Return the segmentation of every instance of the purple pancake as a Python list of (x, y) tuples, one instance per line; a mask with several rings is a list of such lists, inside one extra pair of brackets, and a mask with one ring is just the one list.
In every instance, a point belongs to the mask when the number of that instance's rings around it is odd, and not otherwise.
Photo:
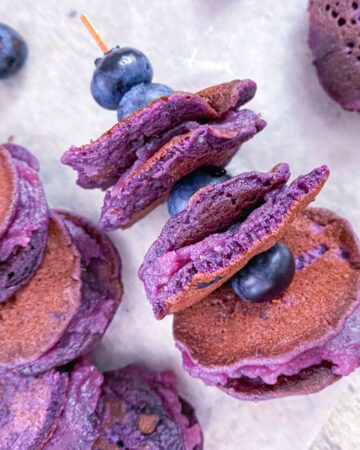
[[(105, 189), (115, 184), (121, 175), (135, 163), (138, 154), (144, 146), (151, 147), (151, 152), (154, 153), (165, 144), (164, 139), (160, 137), (184, 122), (191, 121), (215, 119), (226, 110), (233, 109), (248, 101), (255, 95), (256, 85), (252, 80), (235, 81), (204, 90), (197, 95), (183, 92), (176, 92), (167, 97), (163, 97), (131, 115), (98, 138), (87, 145), (79, 147), (72, 146), (62, 157), (62, 163), (70, 166), (78, 172), (78, 184), (85, 188), (92, 188), (99, 187)], [(213, 94), (219, 91), (218, 95)]]
[(255, 83), (250, 80), (235, 80), (230, 82), (208, 88), (195, 94), (175, 93), (154, 102), (120, 122), (98, 139), (85, 146), (79, 147), (72, 147), (62, 156), (62, 162), (74, 168), (78, 173), (78, 184), (86, 188), (100, 187), (105, 189), (115, 186), (106, 193), (100, 221), (101, 229), (108, 230), (127, 227), (144, 216), (165, 198), (172, 186), (182, 177), (204, 164), (226, 165), (238, 150), (241, 144), (263, 129), (267, 123), (250, 110), (235, 111), (254, 96), (256, 89)]
[(181, 178), (202, 165), (215, 164), (221, 167), (226, 165), (237, 151), (241, 144), (252, 137), (264, 128), (265, 122), (250, 110), (242, 110), (238, 112), (229, 112), (219, 121), (200, 126), (185, 134), (174, 138), (145, 163), (117, 183), (112, 190), (107, 192), (102, 210), (100, 223), (102, 228), (106, 230), (111, 230), (128, 225), (151, 206), (154, 202), (158, 202), (164, 199), (174, 184)]
[(108, 450), (120, 448), (158, 450), (203, 450), (203, 439), (201, 430), (192, 407), (178, 396), (175, 381), (175, 375), (171, 372), (152, 373), (142, 367), (134, 365), (105, 374), (105, 381), (103, 387), (103, 391), (98, 410), (100, 420), (99, 437), (94, 447), (95, 450)]
[(46, 245), (48, 221), (48, 209), (44, 192), (37, 172), (38, 164), (36, 159), (24, 148), (10, 144), (5, 144), (2, 148), (1, 153), (9, 153), (13, 170), (16, 174), (15, 195), (8, 193), (7, 180), (2, 188), (1, 198), (7, 193), (14, 199), (8, 215), (7, 225), (3, 228), (3, 232), (0, 238), (0, 302), (4, 301), (30, 280), (41, 263)]
[(96, 411), (101, 393), (101, 388), (103, 381), (103, 377), (96, 367), (86, 360), (77, 361), (74, 366), (69, 368), (68, 377), (68, 386), (66, 394), (66, 400), (63, 411), (56, 423), (56, 427), (50, 438), (43, 448), (46, 450), (86, 450), (91, 449), (98, 436), (98, 422)]
[(37, 172), (39, 172), (40, 168), (40, 164), (37, 158), (28, 150), (25, 147), (12, 143), (9, 142), (2, 145), (11, 155), (14, 159), (20, 160), (24, 162), (33, 169)]
[(344, 108), (350, 110), (360, 110), (360, 2), (351, 0), (309, 0), (309, 45), (312, 51), (315, 66), (320, 83), (330, 96)]
[(291, 284), (281, 298), (266, 303), (250, 304), (239, 300), (229, 285), (225, 284), (201, 302), (174, 316), (174, 337), (182, 354), (185, 369), (194, 376), (202, 379), (205, 383), (218, 386), (231, 395), (244, 400), (262, 400), (291, 395), (306, 394), (316, 392), (355, 370), (360, 364), (360, 248), (359, 243), (349, 223), (329, 210), (314, 208), (309, 208), (299, 214), (281, 239), (295, 255), (296, 273)]
[[(201, 224), (195, 226), (195, 232), (192, 240), (187, 237), (192, 231), (188, 229), (186, 239), (181, 238), (176, 244), (166, 235), (174, 233), (173, 226), (177, 225), (177, 216), (169, 220), (162, 233), (149, 252), (140, 271), (140, 277), (144, 284), (147, 295), (157, 318), (162, 318), (167, 314), (180, 311), (201, 300), (232, 277), (237, 272), (254, 256), (269, 249), (280, 239), (299, 211), (303, 210), (317, 196), (328, 176), (328, 170), (326, 166), (319, 167), (310, 173), (295, 180), (291, 185), (282, 187), (286, 182), (289, 175), (287, 166), (281, 165), (268, 174), (251, 173), (242, 175), (219, 185), (201, 190), (191, 199), (188, 207), (180, 217), (179, 231), (182, 229), (182, 217), (187, 217), (193, 207), (195, 216), (200, 202), (215, 191), (220, 195), (220, 213), (216, 212), (213, 217), (214, 223), (208, 231), (204, 227), (197, 240), (197, 231)], [(226, 195), (238, 197), (235, 207), (230, 207)], [(230, 210), (229, 221), (225, 224), (222, 219)], [(231, 221), (235, 225), (223, 231), (224, 225), (229, 226)], [(266, 200), (262, 206), (257, 205), (260, 200)], [(200, 201), (195, 202), (200, 194)]]
[(0, 367), (19, 370), (27, 374), (35, 374), (66, 363), (92, 350), (99, 341), (114, 315), (122, 295), (122, 286), (120, 278), (120, 262), (118, 254), (108, 238), (102, 234), (85, 220), (72, 214), (62, 212), (52, 214), (50, 223), (48, 241), (43, 262), (30, 282), (16, 293), (11, 299), (11, 304), (5, 301), (0, 307), (0, 313), (3, 319), (0, 323), (0, 334), (11, 336), (0, 348)]
[(2, 373), (0, 377), (0, 450), (30, 450), (42, 448), (46, 441), (53, 432), (65, 403), (68, 380), (66, 375), (54, 370), (49, 371), (36, 377), (29, 377), (8, 373)]
[(10, 155), (4, 148), (0, 146), (0, 181), (1, 179), (0, 188), (0, 240), (8, 228), (15, 214), (17, 206), (19, 194), (19, 187), (18, 176)]

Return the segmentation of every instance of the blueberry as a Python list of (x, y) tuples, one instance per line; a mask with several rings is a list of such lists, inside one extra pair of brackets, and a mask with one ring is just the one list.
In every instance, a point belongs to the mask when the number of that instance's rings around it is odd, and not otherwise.
[(164, 84), (154, 83), (142, 83), (131, 88), (128, 92), (124, 94), (118, 106), (118, 113), (117, 111), (118, 120), (122, 120), (129, 115), (138, 110), (144, 108), (148, 104), (157, 99), (161, 97), (170, 95), (172, 93), (172, 89)]
[(28, 50), (25, 42), (21, 35), (15, 30), (7, 25), (0, 23), (0, 79), (5, 79), (16, 73), (24, 64), (27, 57)]
[(186, 209), (188, 201), (193, 194), (200, 189), (210, 184), (215, 185), (219, 184), (231, 178), (224, 169), (214, 166), (209, 165), (207, 166), (203, 166), (179, 180), (172, 188), (167, 201), (168, 205), (168, 213), (172, 216)]
[(123, 95), (134, 86), (138, 84), (151, 82), (153, 71), (152, 67), (147, 57), (141, 51), (131, 48), (125, 48), (115, 47), (95, 61), (95, 69), (91, 83), (91, 93), (98, 104), (103, 107), (109, 109), (116, 110)]
[(295, 261), (292, 254), (286, 245), (282, 243), (279, 243), (267, 251), (252, 258), (244, 268), (238, 272), (232, 280), (232, 287), (236, 294), (244, 301), (257, 303), (260, 302), (270, 301), (280, 296), (289, 286), (295, 274)]

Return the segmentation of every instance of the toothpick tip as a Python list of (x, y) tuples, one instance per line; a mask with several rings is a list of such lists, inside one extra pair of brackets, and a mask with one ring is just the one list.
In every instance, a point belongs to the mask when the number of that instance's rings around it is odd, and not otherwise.
[(107, 53), (109, 50), (109, 48), (104, 41), (87, 15), (88, 14), (82, 14), (80, 15), (80, 19), (83, 23), (100, 48), (103, 52), (103, 53)]

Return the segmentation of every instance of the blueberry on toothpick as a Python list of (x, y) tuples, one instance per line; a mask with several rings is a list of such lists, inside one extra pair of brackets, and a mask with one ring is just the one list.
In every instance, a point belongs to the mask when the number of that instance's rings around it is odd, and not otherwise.
[(167, 96), (172, 93), (172, 89), (164, 84), (154, 83), (143, 83), (132, 87), (128, 92), (127, 91), (119, 102), (117, 116), (119, 121), (124, 119), (131, 114), (136, 111), (145, 107), (145, 106), (161, 97)]
[(295, 274), (295, 263), (294, 256), (285, 244), (278, 243), (267, 251), (256, 256), (249, 261), (247, 265), (236, 274), (232, 280), (232, 288), (241, 300), (254, 303), (264, 302), (273, 300), (283, 294), (290, 284)]
[(91, 92), (96, 102), (101, 106), (108, 109), (116, 110), (123, 95), (133, 87), (139, 84), (152, 82), (153, 70), (148, 58), (139, 50), (127, 47), (116, 47), (109, 49), (100, 36), (86, 15), (82, 15), (81, 19), (105, 55), (95, 60), (95, 69), (91, 83)]
[(96, 68), (93, 75), (91, 83), (91, 92), (94, 98), (99, 105), (107, 109), (116, 110), (123, 95), (133, 87), (141, 83), (146, 83), (151, 81), (154, 72), (148, 59), (141, 51), (132, 48), (124, 47), (125, 48), (115, 47), (96, 60), (95, 63)]
[(28, 52), (27, 46), (22, 36), (15, 30), (9, 26), (3, 23), (0, 23), (0, 79), (4, 79), (10, 77), (21, 69), (26, 60)]

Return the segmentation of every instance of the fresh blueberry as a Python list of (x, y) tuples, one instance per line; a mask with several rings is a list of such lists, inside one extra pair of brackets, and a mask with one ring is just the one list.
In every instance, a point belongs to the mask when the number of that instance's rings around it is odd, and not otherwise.
[(0, 23), (0, 79), (5, 79), (16, 73), (24, 64), (27, 57), (28, 50), (25, 42), (21, 35), (15, 30), (6, 24)]
[(117, 116), (119, 121), (122, 120), (134, 112), (145, 107), (148, 104), (161, 97), (170, 95), (172, 93), (172, 89), (164, 84), (154, 83), (143, 83), (133, 87), (122, 97), (118, 106)]
[(267, 251), (252, 258), (244, 268), (238, 272), (232, 280), (232, 288), (241, 300), (254, 303), (270, 301), (280, 296), (289, 286), (295, 274), (295, 261), (292, 254), (286, 245), (282, 243), (279, 243)]
[(179, 180), (172, 188), (167, 201), (169, 214), (172, 216), (186, 209), (188, 201), (193, 194), (200, 189), (210, 184), (215, 185), (219, 184), (231, 178), (226, 172), (225, 170), (219, 167), (210, 165), (206, 166), (203, 166)]
[(153, 70), (149, 60), (143, 53), (136, 49), (115, 47), (95, 61), (95, 69), (91, 83), (91, 93), (98, 104), (103, 107), (109, 109), (116, 110), (123, 95), (134, 86), (138, 84), (151, 82), (153, 74)]

